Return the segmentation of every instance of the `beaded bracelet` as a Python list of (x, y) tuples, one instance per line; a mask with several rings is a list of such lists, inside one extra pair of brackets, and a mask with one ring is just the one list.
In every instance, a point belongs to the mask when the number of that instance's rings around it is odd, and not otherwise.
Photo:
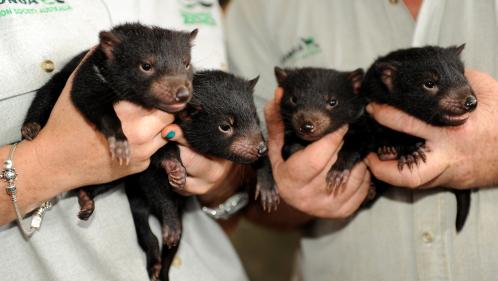
[(15, 210), (17, 223), (21, 231), (26, 238), (30, 238), (35, 231), (40, 229), (43, 216), (46, 210), (50, 209), (52, 207), (52, 203), (49, 201), (44, 202), (33, 215), (30, 228), (28, 229), (24, 226), (22, 222), (23, 218), (17, 203), (16, 190), (15, 180), (17, 176), (16, 170), (13, 166), (13, 161), (12, 159), (16, 148), (17, 142), (11, 145), (7, 160), (4, 161), (4, 170), (1, 171), (0, 176), (0, 180), (3, 180), (7, 183), (6, 188), (6, 192), (10, 197)]

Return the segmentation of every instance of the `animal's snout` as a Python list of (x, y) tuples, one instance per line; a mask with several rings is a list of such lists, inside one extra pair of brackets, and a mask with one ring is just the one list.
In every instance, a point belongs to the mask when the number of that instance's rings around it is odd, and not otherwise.
[(181, 87), (177, 89), (175, 96), (175, 101), (180, 102), (185, 102), (189, 100), (191, 94), (190, 94), (189, 90), (185, 87)]
[(475, 96), (474, 95), (470, 95), (472, 96), (467, 97), (464, 103), (465, 108), (469, 111), (473, 111), (477, 106), (477, 100)]
[(312, 133), (314, 132), (316, 127), (315, 126), (312, 122), (308, 121), (305, 121), (301, 126), (299, 129), (302, 133)]
[(257, 151), (259, 155), (260, 156), (261, 156), (265, 155), (268, 149), (265, 143), (265, 142), (262, 141), (258, 146)]

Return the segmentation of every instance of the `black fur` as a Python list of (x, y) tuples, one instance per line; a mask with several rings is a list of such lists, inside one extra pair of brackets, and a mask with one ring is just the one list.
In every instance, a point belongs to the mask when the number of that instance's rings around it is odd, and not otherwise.
[[(258, 123), (257, 115), (252, 95), (253, 89), (257, 79), (247, 81), (221, 71), (204, 71), (195, 74), (193, 82), (194, 92), (192, 100), (185, 109), (177, 114), (177, 123), (182, 129), (185, 138), (192, 148), (202, 154), (231, 160), (239, 163), (248, 164), (257, 160), (266, 149)], [(150, 167), (144, 172), (130, 176), (130, 180), (126, 180), (126, 188), (131, 206), (139, 243), (146, 253), (148, 270), (152, 279), (168, 280), (169, 266), (176, 251), (181, 232), (181, 206), (184, 200), (174, 192), (173, 188), (181, 189), (185, 183), (186, 174), (180, 158), (178, 147), (173, 143), (169, 143), (152, 156)], [(148, 221), (149, 214), (158, 218), (162, 226), (162, 238), (164, 246), (160, 252), (157, 238), (152, 234)]]
[[(464, 74), (464, 66), (459, 56), (464, 47), (464, 46), (444, 48), (430, 46), (419, 48), (412, 48), (395, 51), (377, 59), (366, 73), (361, 92), (370, 101), (391, 105), (434, 126), (457, 126), (463, 124), (471, 111), (477, 107), (477, 100)], [(377, 124), (379, 132), (376, 136), (376, 143), (380, 159), (398, 159), (398, 166), (400, 170), (405, 166), (411, 169), (415, 165), (426, 159), (425, 140), (397, 132), (381, 126)], [(457, 210), (456, 228), (459, 232), (464, 225), (470, 206), (470, 190), (452, 190), (457, 198)]]
[[(281, 101), (280, 111), (285, 129), (284, 145), (282, 151), (282, 155), (284, 159), (316, 140), (346, 124), (356, 122), (360, 124), (366, 102), (359, 94), (363, 72), (360, 68), (352, 72), (340, 72), (332, 69), (316, 68), (283, 69), (276, 67), (275, 72), (279, 86), (285, 91)], [(350, 128), (345, 138), (345, 144), (341, 150), (336, 163), (329, 172), (327, 177), (328, 186), (332, 188), (343, 180), (351, 168), (353, 164), (362, 159), (368, 152), (367, 147), (368, 141), (363, 135), (369, 137), (373, 134), (366, 134), (359, 126)], [(268, 158), (265, 164), (258, 171), (258, 178), (257, 191), (262, 194), (262, 204), (264, 209), (270, 211), (277, 208), (278, 197), (272, 196), (276, 193), (271, 173), (271, 169)], [(346, 169), (347, 173), (341, 173)]]
[[(124, 100), (129, 101), (147, 108), (157, 108), (169, 112), (175, 112), (183, 109), (191, 96), (192, 88), (192, 68), (190, 64), (190, 52), (192, 41), (197, 33), (197, 29), (190, 33), (173, 31), (156, 27), (149, 27), (136, 23), (117, 26), (108, 32), (104, 31), (100, 33), (100, 42), (97, 48), (80, 67), (75, 76), (71, 92), (71, 98), (77, 109), (107, 137), (111, 154), (121, 162), (129, 162), (130, 152), (127, 139), (122, 130), (120, 121), (113, 108), (114, 103)], [(47, 82), (37, 93), (28, 113), (22, 128), (22, 136), (31, 141), (45, 124), (70, 74), (74, 71), (86, 52), (74, 58)], [(94, 203), (92, 198), (101, 191), (86, 187), (78, 192), (82, 208), (78, 216), (82, 219), (87, 219), (93, 213)]]

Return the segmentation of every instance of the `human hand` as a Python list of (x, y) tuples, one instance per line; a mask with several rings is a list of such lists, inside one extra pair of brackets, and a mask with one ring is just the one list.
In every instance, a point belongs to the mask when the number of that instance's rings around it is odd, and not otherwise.
[(427, 153), (427, 160), (412, 169), (397, 170), (397, 160), (385, 161), (380, 161), (375, 153), (370, 153), (365, 161), (375, 177), (392, 185), (413, 188), (427, 188), (441, 186), (462, 189), (489, 186), (498, 184), (498, 158), (497, 147), (498, 131), (495, 124), (498, 119), (498, 82), (489, 75), (477, 71), (467, 70), (466, 75), (478, 99), (479, 104), (477, 108), (463, 125), (456, 127), (434, 127), (394, 108), (386, 105), (370, 104), (367, 109), (377, 121), (383, 125), (399, 131), (426, 139), (426, 147), (431, 151)]
[(248, 167), (225, 159), (205, 156), (198, 153), (190, 148), (186, 140), (180, 127), (175, 124), (171, 124), (163, 129), (162, 133), (163, 137), (174, 132), (174, 136), (167, 140), (174, 141), (179, 145), (181, 160), (187, 172), (187, 176), (185, 186), (182, 190), (175, 190), (182, 195), (196, 195), (203, 206), (213, 207), (223, 202), (234, 193), (241, 184)]
[[(131, 153), (130, 165), (121, 165), (111, 157), (106, 139), (98, 130), (81, 115), (70, 99), (70, 94), (75, 71), (70, 76), (54, 108), (46, 125), (31, 143), (24, 142), (19, 146), (31, 146), (34, 154), (40, 162), (50, 169), (50, 177), (54, 179), (52, 184), (68, 189), (93, 184), (108, 182), (127, 175), (145, 170), (149, 163), (150, 156), (167, 142), (160, 135), (161, 129), (173, 121), (173, 115), (154, 109), (146, 109), (129, 102), (119, 102), (113, 107), (122, 123), (122, 128), (129, 141)], [(88, 55), (83, 60), (87, 59)]]
[[(26, 213), (38, 207), (40, 203), (49, 199), (60, 193), (82, 186), (109, 182), (127, 175), (145, 170), (149, 164), (151, 155), (159, 148), (167, 143), (161, 136), (161, 129), (173, 121), (174, 117), (170, 114), (157, 110), (148, 110), (128, 102), (121, 102), (115, 105), (115, 110), (122, 124), (123, 130), (128, 139), (131, 151), (131, 157), (129, 165), (119, 165), (118, 161), (112, 159), (109, 150), (106, 138), (89, 123), (74, 106), (70, 98), (70, 93), (74, 76), (74, 71), (68, 80), (51, 113), (47, 124), (32, 141), (23, 141), (18, 144), (14, 158), (15, 167), (19, 174), (16, 180), (18, 202), (22, 212)], [(16, 216), (7, 202), (11, 199), (7, 196), (1, 196), (0, 201), (0, 225), (10, 222)], [(6, 157), (9, 147), (0, 147), (0, 153)]]
[(280, 196), (290, 205), (300, 211), (320, 218), (344, 218), (349, 216), (358, 209), (368, 194), (370, 183), (370, 175), (365, 164), (361, 162), (355, 165), (346, 184), (332, 192), (328, 192), (326, 180), (326, 174), (337, 158), (337, 154), (342, 146), (343, 138), (347, 131), (347, 127), (343, 127), (338, 130), (325, 136), (319, 140), (312, 143), (305, 148), (295, 153), (284, 162), (281, 153), (284, 142), (284, 126), (280, 116), (280, 102), (283, 92), (282, 88), (277, 88), (275, 98), (266, 105), (265, 114), (269, 136), (268, 145), (269, 149), (268, 154), (272, 164), (272, 171)]

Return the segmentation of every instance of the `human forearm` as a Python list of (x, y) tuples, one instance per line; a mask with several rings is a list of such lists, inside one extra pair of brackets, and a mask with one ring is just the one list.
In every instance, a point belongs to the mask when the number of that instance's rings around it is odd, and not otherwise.
[[(49, 160), (43, 155), (45, 151), (37, 149), (35, 144), (26, 142), (22, 142), (17, 145), (16, 151), (13, 156), (13, 166), (18, 174), (15, 182), (17, 189), (17, 201), (22, 214), (28, 213), (36, 208), (43, 202), (70, 188), (66, 180), (62, 180), (61, 176), (65, 170), (58, 171), (45, 161)], [(7, 224), (15, 219), (14, 207), (12, 206), (10, 197), (3, 190), (0, 193), (0, 225)], [(9, 146), (0, 147), (0, 154), (2, 159), (6, 159), (9, 152)], [(2, 187), (7, 185), (2, 181)]]

